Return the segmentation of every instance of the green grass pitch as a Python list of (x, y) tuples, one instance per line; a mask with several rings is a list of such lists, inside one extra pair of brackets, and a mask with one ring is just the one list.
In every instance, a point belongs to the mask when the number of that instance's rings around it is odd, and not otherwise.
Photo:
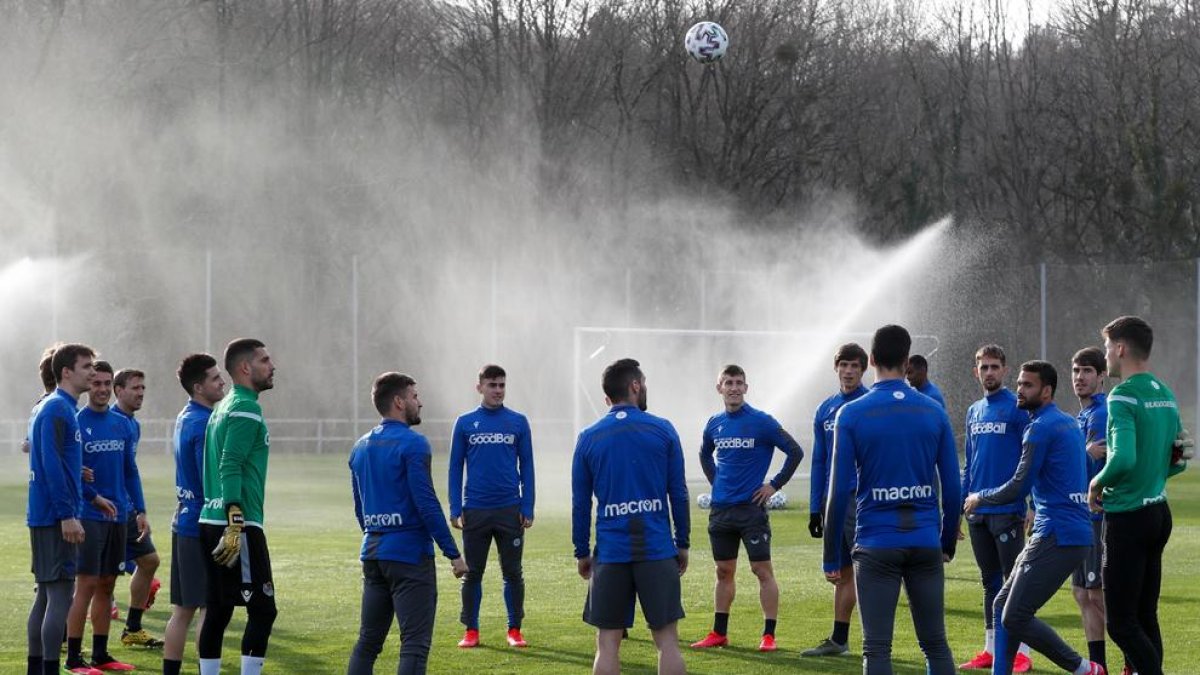
[[(267, 520), (279, 610), (267, 662), (267, 673), (341, 673), (357, 636), (359, 604), (359, 534), (354, 521), (344, 454), (317, 456), (275, 456), (268, 481)], [(523, 630), (532, 647), (517, 652), (504, 644), (505, 617), (498, 566), (494, 554), (485, 579), (481, 647), (462, 651), (454, 646), (461, 634), (458, 587), (445, 560), (439, 557), (439, 602), (430, 673), (584, 673), (590, 668), (595, 634), (579, 620), (587, 586), (577, 575), (571, 553), (565, 457), (558, 464), (539, 458), (539, 511), (526, 548), (527, 615)], [(788, 488), (792, 508), (772, 513), (774, 561), (783, 594), (777, 636), (781, 650), (768, 656), (755, 651), (761, 626), (756, 583), (744, 560), (738, 571), (738, 592), (730, 624), (731, 647), (704, 653), (684, 649), (690, 673), (860, 673), (860, 658), (803, 659), (797, 654), (829, 634), (832, 590), (820, 573), (818, 544), (807, 535), (806, 484), (798, 480)], [(1200, 558), (1200, 478), (1194, 469), (1169, 484), (1175, 527), (1167, 553), (1160, 612), (1166, 646), (1167, 673), (1200, 673), (1200, 575), (1192, 562)], [(24, 524), (26, 458), (12, 455), (0, 481), (0, 674), (25, 672), (25, 622), (32, 590), (27, 529)], [(955, 659), (964, 661), (982, 646), (982, 596), (975, 565), (965, 544), (947, 571), (946, 622)], [(173, 468), (169, 457), (145, 450), (140, 459), (157, 545), (165, 563), (159, 573), (165, 587), (144, 621), (149, 630), (161, 636), (168, 614), (170, 515), (174, 503)], [(685, 619), (679, 624), (682, 642), (703, 638), (711, 625), (713, 572), (705, 527), (707, 513), (694, 509), (691, 566), (684, 578)], [(1085, 647), (1077, 610), (1067, 586), (1040, 612), (1077, 650)], [(925, 672), (902, 595), (894, 649), (897, 673)], [(649, 632), (640, 619), (621, 651), (625, 673), (653, 673), (655, 655)], [(116, 642), (113, 654), (138, 666), (140, 672), (160, 672), (160, 653), (126, 649)], [(236, 672), (243, 613), (238, 612), (225, 641), (225, 672)], [(376, 668), (379, 673), (394, 672), (399, 644), (394, 631)], [(862, 648), (857, 616), (850, 635), (852, 653)], [(185, 655), (185, 673), (197, 673), (193, 643)], [(1035, 672), (1057, 672), (1047, 660), (1034, 654)], [(118, 581), (118, 597), (124, 611), (128, 597), (128, 582)], [(444, 468), (435, 466), (435, 484), (444, 498)], [(1118, 663), (1115, 646), (1109, 641), (1110, 662)]]

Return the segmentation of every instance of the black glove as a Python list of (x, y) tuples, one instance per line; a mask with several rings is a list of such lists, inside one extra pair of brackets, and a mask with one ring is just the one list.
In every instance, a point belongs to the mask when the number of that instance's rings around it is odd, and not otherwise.
[(820, 513), (811, 513), (808, 528), (810, 535), (814, 538), (819, 539), (823, 537), (823, 530), (822, 517)]

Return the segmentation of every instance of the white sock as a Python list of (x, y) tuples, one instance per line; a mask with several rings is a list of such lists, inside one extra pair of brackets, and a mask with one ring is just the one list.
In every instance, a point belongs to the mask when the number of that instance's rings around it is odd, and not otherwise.
[(200, 675), (220, 675), (221, 665), (221, 658), (211, 659), (207, 659), (199, 658)]
[(988, 653), (993, 654), (995, 650), (995, 633), (994, 629), (985, 629), (985, 651)]
[(1029, 656), (1030, 654), (1030, 648), (1026, 643), (1021, 643), (1019, 647), (1019, 653)]
[(241, 675), (261, 675), (264, 665), (265, 657), (259, 657), (242, 655), (241, 660)]

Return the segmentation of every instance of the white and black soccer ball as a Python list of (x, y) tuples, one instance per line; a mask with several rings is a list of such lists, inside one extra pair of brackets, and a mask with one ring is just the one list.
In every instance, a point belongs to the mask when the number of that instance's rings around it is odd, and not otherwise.
[(711, 500), (712, 502), (711, 494), (707, 493), (701, 493), (696, 497), (697, 506), (702, 509), (709, 509), (711, 506)]
[(702, 21), (692, 26), (685, 35), (684, 46), (689, 55), (700, 63), (709, 64), (720, 60), (726, 52), (730, 41), (727, 33), (719, 24), (708, 21)]
[(786, 493), (777, 490), (768, 500), (768, 508), (772, 510), (778, 510), (787, 508), (788, 499)]

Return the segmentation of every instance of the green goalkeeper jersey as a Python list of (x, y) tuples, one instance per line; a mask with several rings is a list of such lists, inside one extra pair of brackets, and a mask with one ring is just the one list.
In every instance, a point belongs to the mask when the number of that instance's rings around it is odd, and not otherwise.
[(264, 498), (269, 449), (269, 435), (256, 392), (240, 385), (235, 385), (231, 393), (219, 402), (214, 408), (206, 428), (203, 472), (204, 506), (200, 515), (200, 523), (226, 525), (226, 505), (232, 503), (240, 504), (246, 526), (262, 527), (264, 520)]
[(1171, 390), (1151, 373), (1140, 373), (1131, 376), (1116, 386), (1108, 396), (1107, 449), (1106, 463), (1095, 479), (1103, 488), (1103, 507), (1106, 513), (1128, 512), (1166, 501), (1166, 479), (1184, 469), (1183, 465), (1171, 465), (1172, 446), (1181, 428), (1178, 406)]

